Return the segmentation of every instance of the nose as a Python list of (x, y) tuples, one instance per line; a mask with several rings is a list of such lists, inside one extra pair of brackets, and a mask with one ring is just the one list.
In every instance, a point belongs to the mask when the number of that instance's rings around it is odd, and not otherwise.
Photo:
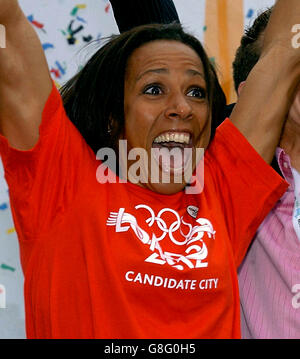
[(180, 93), (181, 94), (173, 94), (169, 96), (167, 106), (165, 112), (165, 117), (171, 119), (180, 119), (184, 120), (189, 118), (191, 116), (192, 112), (192, 107), (185, 95)]

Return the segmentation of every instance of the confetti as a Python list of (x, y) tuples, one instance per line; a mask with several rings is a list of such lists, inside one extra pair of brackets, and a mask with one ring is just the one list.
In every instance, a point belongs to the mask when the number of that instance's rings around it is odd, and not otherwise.
[(71, 16), (76, 16), (79, 9), (83, 9), (87, 7), (86, 6), (85, 4), (80, 4), (78, 5), (77, 5), (73, 8), (71, 12)]
[(216, 61), (215, 57), (213, 57), (209, 58), (209, 59), (213, 66), (215, 66), (216, 62)]
[(65, 75), (66, 71), (65, 72), (65, 67), (64, 69), (58, 61), (56, 61), (55, 64), (56, 65), (58, 69), (61, 74), (61, 75)]
[(6, 231), (7, 234), (11, 234), (15, 232), (15, 228), (13, 227), (14, 228), (10, 228), (7, 230)]
[(2, 203), (0, 206), (0, 210), (6, 210), (8, 207), (7, 203)]
[(84, 37), (82, 38), (84, 42), (89, 42), (94, 38), (90, 35), (86, 36), (82, 36)]
[(73, 10), (71, 12), (71, 16), (75, 16), (76, 15), (78, 11), (78, 7), (77, 7), (73, 8)]
[(68, 37), (70, 38), (67, 38), (68, 43), (71, 45), (73, 45), (77, 43), (77, 42), (76, 38), (72, 37)]
[(246, 17), (248, 18), (252, 18), (253, 14), (254, 14), (254, 10), (250, 8), (247, 13)]
[(57, 82), (54, 80), (55, 85), (57, 88), (58, 89), (62, 88), (61, 87), (61, 85)]
[(85, 26), (81, 25), (75, 29), (73, 29), (74, 20), (72, 20), (69, 25), (68, 28), (68, 33), (72, 36), (81, 31), (85, 28), (83, 27)]
[[(4, 286), (0, 284), (0, 309), (5, 309), (6, 307), (6, 291)], [(3, 323), (2, 324), (3, 326)]]
[(78, 33), (84, 29), (84, 26), (82, 25), (78, 26), (76, 29), (73, 29), (73, 25), (75, 20), (71, 20), (71, 21), (68, 26), (68, 30), (69, 36), (67, 39), (67, 40), (70, 45), (74, 45), (76, 43), (76, 39), (74, 35)]
[(15, 268), (8, 265), (4, 263), (2, 263), (0, 267), (0, 268), (4, 270), (8, 270), (14, 272), (16, 269)]
[(27, 18), (34, 26), (46, 33), (45, 29), (44, 28), (44, 24), (41, 23), (35, 20), (34, 21), (34, 17), (33, 15), (29, 15)]
[(77, 16), (76, 18), (77, 20), (86, 24), (87, 24), (87, 22), (84, 18)]
[(46, 50), (50, 48), (54, 48), (54, 45), (50, 43), (46, 43), (42, 44), (43, 49)]
[(50, 72), (53, 73), (56, 78), (60, 78), (61, 77), (60, 73), (58, 69), (51, 68)]

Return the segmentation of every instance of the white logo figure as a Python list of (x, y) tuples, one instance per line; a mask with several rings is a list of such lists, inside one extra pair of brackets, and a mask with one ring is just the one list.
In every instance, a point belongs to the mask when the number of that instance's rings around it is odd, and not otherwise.
[[(124, 208), (120, 208), (118, 212), (111, 212), (107, 222), (107, 226), (115, 226), (116, 233), (125, 232), (131, 229), (142, 243), (149, 246), (149, 248), (153, 253), (145, 261), (162, 265), (167, 264), (179, 270), (184, 270), (184, 265), (190, 268), (199, 268), (208, 266), (208, 262), (202, 262), (207, 258), (208, 252), (207, 247), (203, 240), (205, 234), (210, 238), (214, 239), (215, 232), (210, 221), (204, 218), (198, 218), (196, 221), (197, 225), (195, 226), (185, 222), (182, 217), (180, 218), (177, 212), (168, 208), (162, 209), (156, 217), (153, 210), (148, 205), (138, 205), (134, 209), (145, 209), (149, 211), (150, 216), (146, 221), (150, 229), (155, 222), (163, 233), (158, 237), (153, 233), (149, 234), (139, 226), (136, 219), (132, 214), (126, 213)], [(170, 252), (164, 252), (161, 247), (159, 242), (163, 240), (166, 234), (175, 245), (187, 247), (184, 255)], [(162, 216), (166, 212), (172, 213), (175, 217), (175, 221), (168, 227)], [(179, 229), (182, 241), (175, 240), (173, 233), (177, 232)], [(188, 233), (184, 234), (181, 227), (184, 225), (188, 228)]]

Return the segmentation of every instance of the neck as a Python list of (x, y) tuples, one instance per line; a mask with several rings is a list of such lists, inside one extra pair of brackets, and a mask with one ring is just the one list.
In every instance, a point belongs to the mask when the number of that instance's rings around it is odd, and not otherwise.
[(284, 149), (285, 153), (289, 155), (291, 162), (292, 167), (296, 169), (299, 173), (300, 171), (300, 121), (296, 122), (290, 119), (289, 118), (286, 122), (283, 132), (283, 134), (280, 143), (280, 147)]

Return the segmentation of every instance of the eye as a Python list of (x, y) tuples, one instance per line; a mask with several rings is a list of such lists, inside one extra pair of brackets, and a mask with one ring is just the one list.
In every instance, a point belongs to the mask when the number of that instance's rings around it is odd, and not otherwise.
[(161, 86), (153, 84), (148, 86), (144, 89), (143, 93), (146, 94), (150, 95), (155, 96), (162, 94), (162, 91)]
[(187, 96), (193, 97), (197, 98), (202, 99), (206, 98), (206, 92), (203, 88), (199, 87), (194, 87), (188, 90), (190, 91), (187, 92)]

